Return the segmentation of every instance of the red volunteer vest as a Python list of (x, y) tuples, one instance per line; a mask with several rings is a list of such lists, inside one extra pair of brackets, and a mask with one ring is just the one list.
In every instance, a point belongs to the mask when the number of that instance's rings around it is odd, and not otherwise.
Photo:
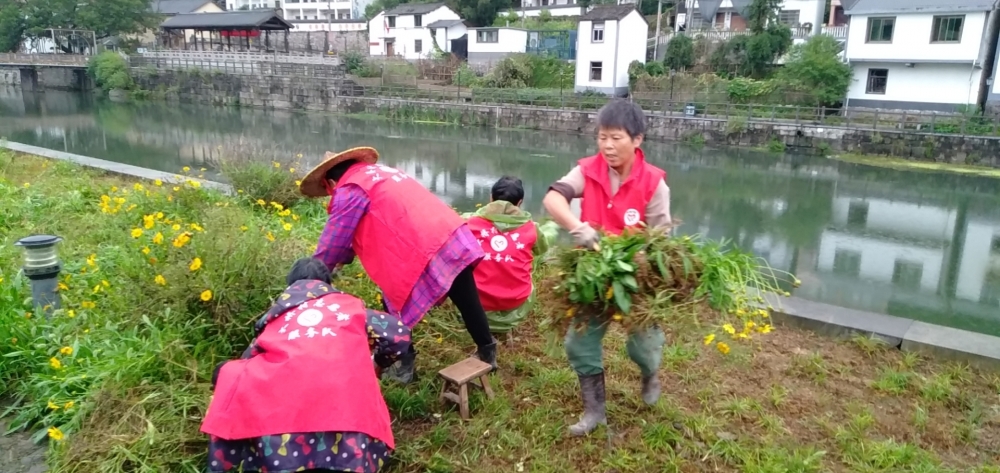
[(620, 186), (617, 193), (612, 196), (609, 177), (609, 167), (601, 154), (581, 159), (578, 163), (585, 177), (585, 181), (581, 206), (581, 220), (588, 223), (597, 230), (599, 228), (610, 234), (620, 234), (625, 228), (634, 226), (641, 222), (645, 222), (646, 209), (660, 182), (666, 178), (666, 172), (646, 162), (643, 153), (640, 149), (636, 149), (636, 157), (630, 174)]
[(471, 217), (468, 222), (469, 227), (485, 253), (484, 260), (475, 268), (474, 275), (483, 308), (488, 311), (502, 311), (515, 309), (524, 303), (530, 295), (532, 288), (532, 278), (533, 248), (537, 238), (535, 222), (530, 221), (515, 229), (505, 232), (500, 232), (491, 221), (480, 217)]
[(336, 187), (351, 184), (359, 186), (371, 200), (368, 211), (362, 218), (353, 237), (353, 249), (369, 276), (383, 291), (386, 298), (397, 311), (402, 309), (421, 274), (454, 232), (466, 223), (457, 213), (419, 183), (399, 170), (384, 165), (360, 163), (349, 168)]
[(255, 341), (263, 352), (251, 358), (226, 362), (220, 370), (214, 394), (201, 428), (201, 432), (229, 440), (244, 439), (298, 432), (360, 432), (385, 442), (390, 448), (394, 447), (389, 414), (374, 371), (368, 338), (365, 307), (361, 300), (347, 294), (331, 293), (292, 308), (270, 322)]

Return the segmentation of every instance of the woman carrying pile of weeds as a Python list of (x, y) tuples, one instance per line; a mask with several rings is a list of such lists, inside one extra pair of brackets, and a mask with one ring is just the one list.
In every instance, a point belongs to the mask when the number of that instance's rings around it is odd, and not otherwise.
[(402, 322), (387, 314), (367, 309), (360, 299), (339, 291), (330, 285), (330, 271), (322, 261), (309, 258), (296, 261), (287, 277), (288, 287), (256, 325), (256, 338), (240, 360), (226, 362), (217, 367), (213, 379), (214, 394), (201, 428), (209, 436), (209, 472), (241, 472), (346, 471), (372, 473), (382, 470), (394, 446), (391, 423), (372, 360), (380, 367), (387, 367), (411, 347), (410, 331)]
[[(578, 245), (585, 248), (595, 248), (600, 237), (598, 230), (614, 235), (621, 234), (626, 228), (644, 224), (650, 227), (669, 227), (671, 223), (669, 207), (669, 190), (665, 182), (666, 172), (646, 162), (640, 146), (643, 140), (646, 126), (644, 114), (639, 106), (625, 100), (615, 99), (603, 107), (597, 114), (597, 136), (598, 154), (583, 159), (565, 176), (552, 185), (543, 202), (546, 209), (560, 226), (569, 231)], [(599, 425), (606, 423), (604, 371), (602, 361), (602, 341), (609, 323), (591, 318), (585, 321), (582, 331), (570, 329), (565, 340), (567, 355), (580, 380), (585, 412), (581, 420), (569, 428), (571, 435), (586, 435)], [(653, 405), (660, 396), (660, 382), (656, 374), (662, 357), (664, 338), (663, 331), (656, 327), (629, 334), (627, 346), (628, 355), (640, 368), (642, 376), (642, 398), (648, 404)], [(569, 201), (581, 197), (581, 218), (577, 220), (570, 208)]]

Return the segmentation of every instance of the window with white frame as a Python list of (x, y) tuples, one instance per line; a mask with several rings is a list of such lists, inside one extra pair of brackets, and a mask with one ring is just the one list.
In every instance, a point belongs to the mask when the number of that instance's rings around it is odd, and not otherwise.
[(596, 21), (592, 23), (592, 33), (591, 38), (593, 43), (600, 43), (604, 41), (605, 23), (604, 21)]
[(414, 43), (414, 50), (417, 54), (422, 52), (422, 40), (417, 39)]
[(790, 26), (798, 26), (800, 23), (800, 10), (782, 10), (779, 14), (779, 23)]
[(590, 62), (590, 81), (596, 81), (598, 82), (602, 80), (602, 70), (603, 68), (601, 60), (596, 62)]
[(477, 43), (498, 43), (498, 30), (477, 30)]

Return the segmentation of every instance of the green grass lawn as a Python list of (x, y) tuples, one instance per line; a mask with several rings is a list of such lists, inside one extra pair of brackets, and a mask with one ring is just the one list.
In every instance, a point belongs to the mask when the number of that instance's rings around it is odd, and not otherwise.
[[(249, 341), (252, 323), (283, 287), (283, 278), (292, 260), (310, 253), (326, 216), (321, 202), (296, 200), (293, 193), (253, 188), (228, 197), (186, 184), (140, 182), (34, 157), (0, 152), (0, 394), (19, 401), (8, 419), (49, 445), (49, 464), (54, 472), (159, 472), (202, 471), (207, 439), (197, 431), (210, 394), (209, 377), (216, 362), (239, 355)], [(733, 348), (727, 356), (702, 342), (703, 330), (685, 325), (669, 327), (662, 371), (663, 395), (657, 406), (645, 407), (639, 396), (639, 370), (627, 360), (623, 334), (615, 328), (606, 339), (609, 425), (586, 438), (569, 438), (564, 432), (582, 411), (576, 378), (566, 362), (560, 336), (539, 329), (536, 317), (501, 346), (493, 401), (474, 393), (471, 421), (461, 421), (456, 409), (437, 402), (441, 386), (435, 371), (470, 355), (474, 346), (448, 306), (437, 309), (415, 328), (420, 381), (410, 386), (382, 383), (393, 419), (398, 448), (393, 472), (511, 471), (516, 472), (1000, 472), (1000, 376), (899, 352), (864, 338), (837, 342), (785, 326)], [(65, 266), (61, 280), (64, 305), (49, 322), (27, 305), (28, 282), (16, 273), (22, 257), (12, 242), (31, 233), (54, 233), (66, 238), (59, 250)], [(357, 264), (343, 270), (335, 285), (377, 305), (375, 289)], [(273, 180), (287, 187), (294, 173)]]

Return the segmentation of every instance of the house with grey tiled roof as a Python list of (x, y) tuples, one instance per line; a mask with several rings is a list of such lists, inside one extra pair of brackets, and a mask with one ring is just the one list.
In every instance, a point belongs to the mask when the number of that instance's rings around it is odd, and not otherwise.
[(848, 91), (847, 106), (904, 110), (956, 111), (984, 105), (992, 89), (991, 84), (997, 57), (997, 39), (1000, 22), (997, 7), (998, 0), (855, 0), (844, 7), (850, 23), (845, 55), (854, 72), (854, 80)]

